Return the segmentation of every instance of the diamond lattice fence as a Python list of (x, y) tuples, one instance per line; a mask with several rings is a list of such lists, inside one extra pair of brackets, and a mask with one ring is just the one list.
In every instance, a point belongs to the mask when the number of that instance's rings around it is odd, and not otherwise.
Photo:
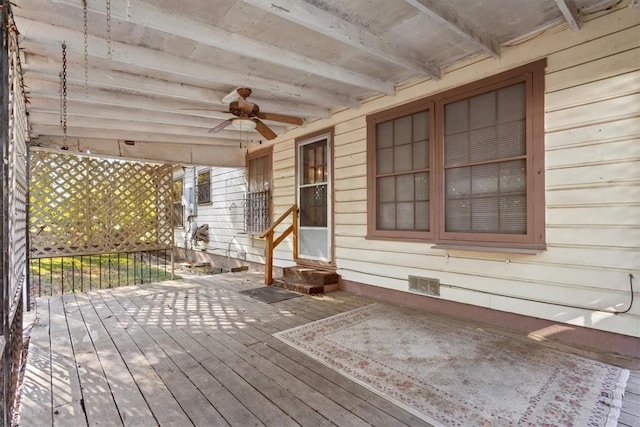
[(172, 206), (172, 166), (85, 157), (31, 150), (30, 157), (30, 258), (38, 258), (55, 256), (155, 250), (173, 247)]

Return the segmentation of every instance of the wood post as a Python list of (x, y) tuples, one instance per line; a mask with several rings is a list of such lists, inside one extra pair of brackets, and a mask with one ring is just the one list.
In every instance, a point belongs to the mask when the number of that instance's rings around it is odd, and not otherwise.
[[(273, 281), (273, 252), (276, 246), (282, 242), (289, 234), (293, 233), (293, 257), (295, 261), (298, 257), (298, 210), (297, 205), (294, 204), (272, 224), (272, 226), (261, 235), (260, 238), (266, 238), (265, 269), (265, 285), (271, 285)], [(275, 228), (290, 214), (292, 214), (292, 223), (274, 242), (274, 236)]]

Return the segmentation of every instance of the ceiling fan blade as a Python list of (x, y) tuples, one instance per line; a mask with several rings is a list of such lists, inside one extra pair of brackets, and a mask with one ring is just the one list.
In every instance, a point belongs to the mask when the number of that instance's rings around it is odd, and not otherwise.
[(222, 130), (228, 126), (232, 123), (232, 119), (227, 119), (208, 131), (209, 133), (213, 133), (218, 132)]
[(277, 135), (268, 126), (258, 119), (254, 119), (254, 120), (256, 124), (256, 131), (258, 132), (268, 140), (276, 139)]
[(298, 117), (280, 114), (274, 113), (259, 112), (255, 115), (259, 118), (265, 120), (279, 121), (281, 122), (288, 123), (296, 125), (303, 125), (303, 119)]
[(228, 104), (238, 99), (240, 95), (238, 93), (238, 89), (240, 89), (240, 87), (238, 87), (222, 98), (222, 103), (227, 104)]

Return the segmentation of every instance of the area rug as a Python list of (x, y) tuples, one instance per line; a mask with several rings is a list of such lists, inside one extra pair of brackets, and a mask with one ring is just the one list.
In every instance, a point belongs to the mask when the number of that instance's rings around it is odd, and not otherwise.
[(275, 334), (279, 339), (388, 399), (435, 426), (616, 426), (629, 371), (549, 348), (540, 344), (500, 335), (480, 329), (457, 325), (405, 309), (375, 304)]

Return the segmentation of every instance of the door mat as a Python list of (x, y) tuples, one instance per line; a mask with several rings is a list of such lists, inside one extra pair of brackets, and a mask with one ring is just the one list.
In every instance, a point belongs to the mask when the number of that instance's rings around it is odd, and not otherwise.
[(629, 374), (627, 370), (559, 351), (536, 343), (503, 336), (477, 328), (458, 325), (408, 309), (375, 304), (274, 334), (279, 339), (436, 426), (615, 426), (619, 417), (623, 394)]
[(247, 295), (253, 298), (269, 304), (275, 303), (302, 296), (302, 294), (295, 292), (289, 291), (278, 287), (272, 286), (263, 287), (245, 290), (239, 292), (240, 294)]

